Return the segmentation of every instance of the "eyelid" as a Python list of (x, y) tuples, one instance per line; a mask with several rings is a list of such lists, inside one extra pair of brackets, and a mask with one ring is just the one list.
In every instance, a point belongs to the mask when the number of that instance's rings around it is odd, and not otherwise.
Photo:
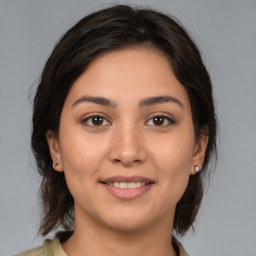
[[(81, 123), (87, 126), (92, 127), (99, 128), (104, 126), (108, 126), (112, 124), (111, 123), (102, 113), (92, 113), (87, 115), (82, 118)], [(165, 113), (166, 114), (160, 113), (154, 114), (152, 114), (152, 116), (148, 118), (146, 122), (143, 124), (145, 124), (151, 120), (156, 117), (163, 117), (163, 118), (168, 120), (170, 122), (166, 125), (147, 125), (149, 126), (153, 126), (159, 128), (164, 128), (176, 123), (175, 119), (169, 115)], [(98, 125), (100, 126), (94, 125), (88, 125), (87, 122), (90, 118), (94, 118), (92, 117), (100, 117), (107, 121), (108, 123), (108, 125)]]
[[(99, 113), (92, 113), (94, 114), (89, 114), (85, 116), (81, 119), (81, 123), (84, 125), (89, 126), (87, 127), (92, 127), (99, 128), (103, 126), (107, 126), (111, 125), (111, 123), (103, 114)], [(87, 123), (89, 119), (93, 118), (94, 117), (100, 117), (107, 121), (110, 124), (106, 125), (98, 125), (100, 126), (94, 125), (88, 125), (88, 123)]]
[(163, 118), (168, 120), (170, 122), (166, 125), (150, 125), (148, 126), (153, 126), (159, 128), (164, 128), (176, 123), (175, 119), (169, 115), (167, 114), (157, 113), (159, 114), (155, 114), (149, 118), (147, 120), (145, 123), (149, 122), (151, 120), (156, 117), (163, 117)]

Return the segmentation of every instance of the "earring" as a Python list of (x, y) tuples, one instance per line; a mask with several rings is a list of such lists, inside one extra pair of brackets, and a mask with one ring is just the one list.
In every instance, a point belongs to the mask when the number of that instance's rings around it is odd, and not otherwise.
[(53, 166), (56, 167), (59, 165), (58, 162), (54, 162)]
[(196, 165), (194, 168), (195, 172), (198, 173), (199, 171), (199, 167)]

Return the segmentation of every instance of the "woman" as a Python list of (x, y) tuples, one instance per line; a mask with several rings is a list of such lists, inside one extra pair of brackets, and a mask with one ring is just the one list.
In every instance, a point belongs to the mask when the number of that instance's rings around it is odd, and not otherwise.
[(187, 254), (181, 244), (172, 235), (174, 229), (178, 235), (184, 235), (192, 226), (199, 208), (203, 194), (203, 177), (207, 172), (207, 167), (211, 157), (216, 149), (216, 123), (211, 82), (197, 47), (182, 27), (173, 18), (149, 9), (136, 9), (123, 5), (118, 5), (94, 13), (82, 19), (63, 36), (53, 51), (44, 68), (34, 101), (32, 147), (42, 179), (41, 192), (43, 211), (40, 233), (45, 235), (59, 227), (65, 229), (52, 240), (46, 240), (42, 246), (17, 255), (52, 255), (56, 256), (97, 255), (144, 255), (183, 256)]

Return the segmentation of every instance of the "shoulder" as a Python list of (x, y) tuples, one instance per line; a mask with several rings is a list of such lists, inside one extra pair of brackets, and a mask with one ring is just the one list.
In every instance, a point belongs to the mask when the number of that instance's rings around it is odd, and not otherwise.
[(15, 255), (13, 256), (67, 256), (61, 246), (60, 242), (58, 238), (53, 239), (55, 240), (50, 240), (48, 239), (44, 241), (43, 245), (36, 248), (25, 251)]
[(48, 252), (51, 246), (52, 242), (51, 240), (45, 240), (44, 244), (43, 245), (36, 248), (31, 249), (20, 253), (13, 256), (47, 256), (52, 254), (47, 254), (47, 250)]
[(180, 242), (173, 236), (172, 239), (172, 243), (178, 255), (179, 256), (189, 256)]

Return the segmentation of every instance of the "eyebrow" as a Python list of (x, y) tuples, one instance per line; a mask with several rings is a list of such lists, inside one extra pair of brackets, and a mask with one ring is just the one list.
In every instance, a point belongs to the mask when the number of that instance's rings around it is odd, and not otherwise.
[(79, 104), (79, 103), (86, 102), (90, 102), (101, 105), (105, 106), (109, 106), (115, 108), (117, 107), (117, 103), (110, 100), (106, 98), (102, 97), (83, 96), (82, 96), (73, 103), (72, 106), (73, 107)]
[[(162, 96), (156, 96), (143, 99), (139, 101), (138, 106), (139, 107), (141, 108), (153, 105), (169, 102), (175, 103), (181, 107), (182, 108), (184, 108), (184, 105), (177, 99), (171, 96), (164, 95)], [(117, 107), (117, 103), (113, 101), (103, 97), (102, 97), (82, 96), (73, 103), (72, 106), (73, 107), (79, 104), (80, 103), (87, 102), (91, 102), (99, 105), (113, 107), (111, 108), (115, 108)]]
[(182, 103), (177, 99), (171, 96), (164, 95), (162, 96), (157, 96), (146, 98), (141, 100), (138, 105), (142, 108), (143, 107), (149, 106), (153, 105), (158, 104), (169, 102), (175, 103), (179, 105), (179, 106), (183, 108), (184, 107)]

